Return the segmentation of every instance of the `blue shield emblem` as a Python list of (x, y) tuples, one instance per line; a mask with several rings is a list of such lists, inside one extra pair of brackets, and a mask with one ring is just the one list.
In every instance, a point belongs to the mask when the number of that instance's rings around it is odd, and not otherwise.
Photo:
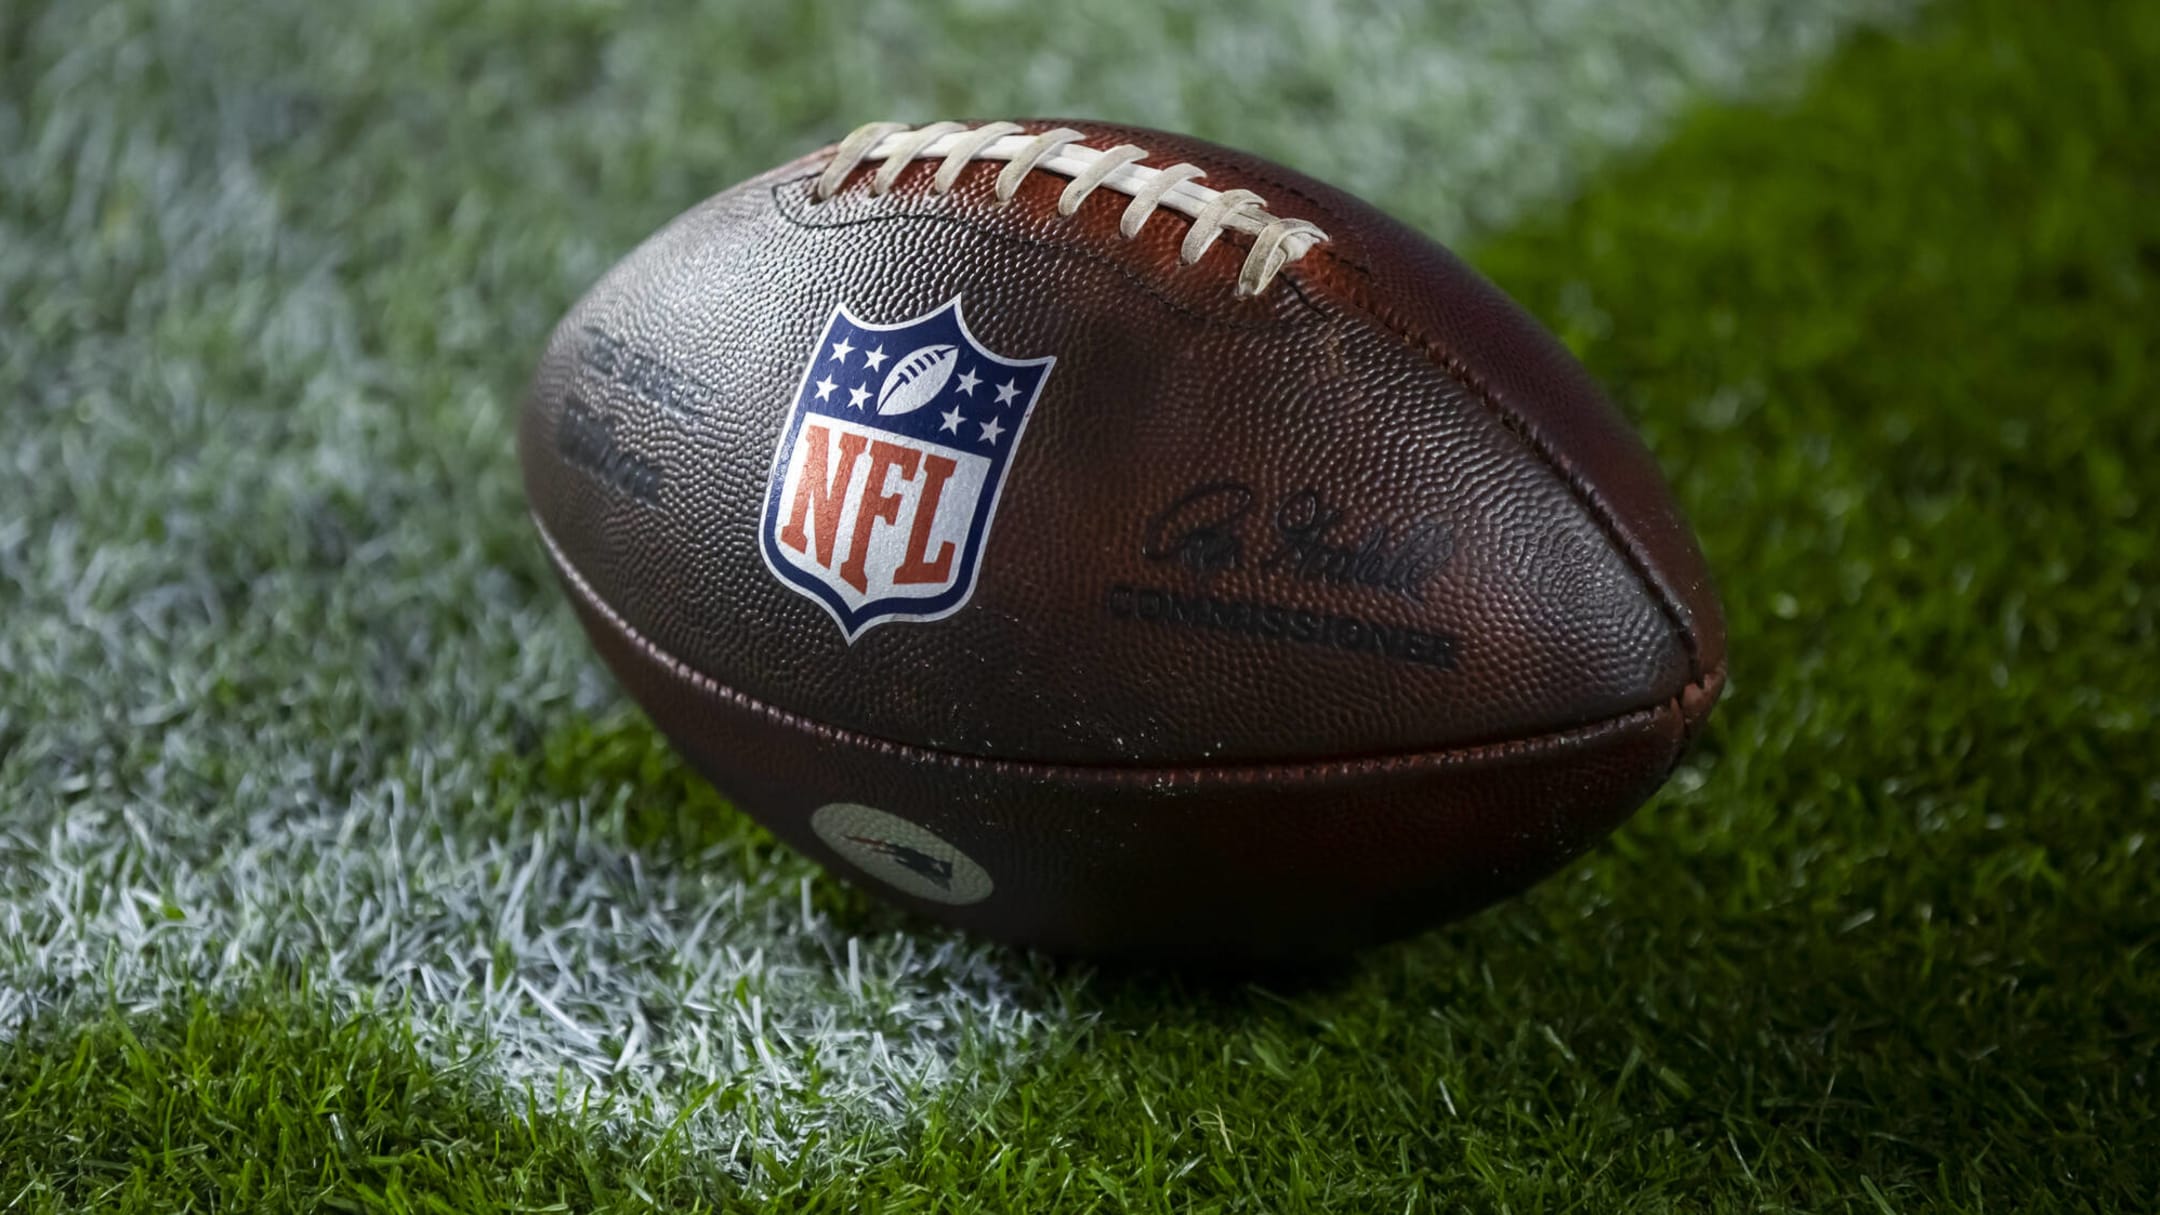
[(894, 324), (872, 324), (837, 306), (810, 355), (775, 454), (761, 529), (761, 552), (774, 577), (825, 607), (850, 643), (871, 626), (889, 620), (935, 620), (959, 610), (975, 588), (981, 554), (1013, 455), (1055, 357), (1012, 359), (993, 353), (971, 336), (957, 297), (930, 314)]

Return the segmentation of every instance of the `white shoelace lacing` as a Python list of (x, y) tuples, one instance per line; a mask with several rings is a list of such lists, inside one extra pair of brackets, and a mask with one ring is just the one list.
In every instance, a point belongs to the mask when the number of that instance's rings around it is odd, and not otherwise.
[(1185, 215), (1193, 221), (1179, 249), (1183, 264), (1197, 263), (1225, 230), (1250, 234), (1254, 240), (1239, 273), (1237, 291), (1240, 296), (1259, 294), (1283, 267), (1329, 237), (1310, 221), (1273, 216), (1260, 196), (1246, 189), (1218, 191), (1196, 184), (1205, 172), (1186, 162), (1159, 169), (1137, 163), (1149, 153), (1131, 144), (1101, 150), (1079, 143), (1083, 133), (1064, 127), (1027, 136), (1017, 124), (999, 121), (972, 128), (951, 121), (914, 128), (895, 122), (863, 124), (842, 140), (812, 189), (816, 201), (831, 199), (852, 172), (866, 162), (883, 162), (869, 183), (872, 196), (889, 192), (908, 165), (919, 159), (943, 159), (930, 187), (937, 193), (949, 192), (966, 166), (977, 159), (1006, 161), (994, 185), (999, 204), (1009, 203), (1027, 174), (1038, 169), (1071, 179), (1057, 201), (1060, 216), (1071, 216), (1088, 196), (1101, 187), (1131, 197), (1118, 227), (1122, 236), (1133, 239), (1158, 207)]

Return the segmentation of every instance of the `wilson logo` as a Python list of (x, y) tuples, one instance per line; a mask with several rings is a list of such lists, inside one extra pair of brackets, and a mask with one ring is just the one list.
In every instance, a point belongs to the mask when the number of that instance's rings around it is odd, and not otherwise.
[(646, 505), (658, 504), (663, 477), (659, 464), (626, 450), (617, 440), (614, 419), (591, 409), (579, 396), (566, 396), (556, 429), (556, 448), (565, 460), (616, 491)]

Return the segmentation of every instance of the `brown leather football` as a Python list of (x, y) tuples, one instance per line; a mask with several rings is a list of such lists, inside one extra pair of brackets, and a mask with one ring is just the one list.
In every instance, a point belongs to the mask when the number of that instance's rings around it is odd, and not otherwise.
[(1448, 252), (1350, 196), (1268, 162), (1184, 137), (1082, 121), (873, 126), (699, 204), (634, 250), (579, 302), (552, 336), (523, 411), (519, 446), (533, 513), (575, 607), (608, 665), (680, 751), (724, 793), (796, 848), (909, 908), (986, 935), (1060, 950), (1236, 959), (1297, 959), (1407, 933), (1526, 887), (1603, 837), (1663, 781), (1720, 692), (1725, 662), (1721, 613), (1696, 544), (1644, 447), (1558, 341)]

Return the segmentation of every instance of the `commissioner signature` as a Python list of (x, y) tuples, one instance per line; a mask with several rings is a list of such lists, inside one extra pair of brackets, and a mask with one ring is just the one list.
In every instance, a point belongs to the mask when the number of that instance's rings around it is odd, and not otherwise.
[(1345, 510), (1330, 504), (1318, 490), (1303, 488), (1273, 502), (1259, 541), (1267, 548), (1255, 561), (1249, 557), (1248, 538), (1262, 505), (1260, 495), (1244, 483), (1221, 481), (1193, 486), (1147, 520), (1141, 554), (1152, 561), (1180, 564), (1204, 580), (1226, 571), (1252, 568), (1265, 572), (1286, 573), (1306, 581), (1380, 589), (1422, 603), (1428, 583), (1452, 554), (1452, 538), (1445, 525), (1434, 519), (1413, 520), (1399, 530), (1387, 523), (1373, 523), (1360, 532), (1344, 527)]

